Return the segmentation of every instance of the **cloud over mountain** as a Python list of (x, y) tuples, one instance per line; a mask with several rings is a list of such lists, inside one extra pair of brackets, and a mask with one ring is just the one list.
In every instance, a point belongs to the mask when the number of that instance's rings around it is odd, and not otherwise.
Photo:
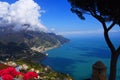
[(31, 30), (36, 30), (45, 31), (47, 30), (45, 26), (41, 23), (40, 16), (41, 18), (41, 12), (44, 12), (40, 9), (42, 8), (35, 2), (33, 1), (35, 0), (19, 0), (14, 3), (10, 4), (6, 2), (1, 2), (0, 0), (0, 27), (5, 27), (12, 26), (14, 30), (26, 29)]

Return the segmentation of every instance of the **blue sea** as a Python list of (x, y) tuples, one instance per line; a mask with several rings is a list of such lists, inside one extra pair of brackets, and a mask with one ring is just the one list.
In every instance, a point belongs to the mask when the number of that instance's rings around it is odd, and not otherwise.
[[(91, 78), (92, 70), (92, 65), (97, 61), (101, 61), (106, 65), (107, 69), (107, 77), (109, 74), (110, 56), (110, 51), (105, 41), (103, 36), (101, 35), (91, 35), (87, 36), (74, 36), (68, 37), (70, 40), (71, 41), (57, 48), (47, 51), (48, 55), (48, 56), (44, 61), (43, 59), (42, 64), (50, 66), (53, 70), (71, 75), (74, 79), (75, 80), (83, 80), (89, 78)], [(117, 48), (120, 44), (120, 36), (118, 37), (115, 35), (111, 35), (112, 41), (115, 45)], [(117, 80), (120, 80), (120, 56), (119, 58), (117, 68)]]

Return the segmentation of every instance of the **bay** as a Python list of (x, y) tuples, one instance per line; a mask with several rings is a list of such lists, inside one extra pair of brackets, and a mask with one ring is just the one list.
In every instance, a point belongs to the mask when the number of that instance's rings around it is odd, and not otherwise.
[[(110, 58), (110, 51), (103, 37), (104, 36), (95, 36), (91, 35), (93, 36), (80, 36), (72, 37), (68, 37), (70, 40), (70, 42), (63, 45), (57, 48), (47, 51), (48, 55), (48, 57), (44, 60), (41, 63), (45, 65), (50, 66), (53, 70), (71, 75), (74, 79), (75, 80), (83, 80), (89, 78), (91, 78), (92, 72), (92, 65), (97, 61), (101, 61), (106, 65), (107, 69), (107, 76), (109, 76), (109, 72)], [(117, 48), (120, 43), (120, 37), (112, 36), (112, 41), (116, 46)], [(119, 57), (117, 71), (117, 79), (119, 80), (120, 78), (120, 74), (119, 75), (118, 73), (120, 73), (120, 58)]]

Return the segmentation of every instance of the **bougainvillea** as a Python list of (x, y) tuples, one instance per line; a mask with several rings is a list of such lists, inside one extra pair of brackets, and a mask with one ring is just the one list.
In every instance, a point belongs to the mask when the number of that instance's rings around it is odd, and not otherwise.
[(34, 72), (30, 72), (32, 71), (28, 72), (25, 74), (23, 79), (26, 80), (35, 79), (33, 78), (38, 78), (38, 74)]
[(13, 80), (13, 77), (11, 75), (7, 74), (6, 74), (2, 76), (2, 80)]
[(13, 67), (9, 67), (9, 68), (1, 70), (0, 73), (0, 77), (2, 77), (2, 80), (13, 80), (13, 78), (17, 78), (22, 77), (23, 79), (24, 80), (28, 80), (36, 78), (38, 78), (38, 74), (34, 72), (31, 71), (26, 73), (25, 74), (21, 72), (17, 72), (15, 68)]
[(7, 74), (12, 75), (10, 76), (15, 77), (19, 74), (18, 73), (14, 67), (9, 67), (9, 68), (1, 70), (0, 72), (0, 76), (3, 76)]

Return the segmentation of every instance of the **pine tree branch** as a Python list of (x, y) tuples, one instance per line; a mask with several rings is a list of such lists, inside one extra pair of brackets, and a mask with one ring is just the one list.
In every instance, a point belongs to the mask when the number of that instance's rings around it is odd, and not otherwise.
[(110, 30), (114, 27), (115, 23), (114, 21), (108, 28), (107, 30), (109, 31)]

